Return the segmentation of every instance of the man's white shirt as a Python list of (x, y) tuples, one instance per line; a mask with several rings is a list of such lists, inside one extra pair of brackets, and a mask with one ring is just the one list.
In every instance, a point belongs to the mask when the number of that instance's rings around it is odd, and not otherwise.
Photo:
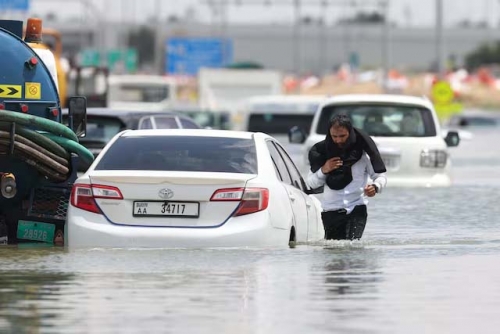
[(368, 199), (364, 194), (364, 189), (370, 180), (376, 185), (379, 194), (386, 185), (387, 179), (385, 173), (375, 173), (371, 164), (369, 156), (364, 152), (361, 158), (351, 168), (353, 180), (344, 189), (338, 190), (333, 190), (326, 185), (327, 174), (323, 174), (321, 168), (313, 174), (310, 170), (307, 178), (307, 182), (310, 187), (314, 189), (324, 186), (324, 191), (322, 197), (322, 205), (323, 211), (332, 211), (342, 209), (346, 210), (347, 214), (351, 213), (355, 206), (368, 204)]

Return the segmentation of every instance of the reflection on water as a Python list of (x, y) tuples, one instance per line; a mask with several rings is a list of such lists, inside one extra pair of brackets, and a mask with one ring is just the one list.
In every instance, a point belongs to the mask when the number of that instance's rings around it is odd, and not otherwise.
[(325, 280), (324, 284), (326, 289), (325, 298), (345, 298), (345, 295), (357, 294), (357, 295), (373, 293), (377, 292), (377, 284), (382, 278), (382, 274), (378, 266), (378, 260), (373, 251), (362, 248), (358, 249), (354, 248), (347, 251), (340, 249), (329, 249), (325, 250), (328, 258), (324, 266), (324, 270)]
[[(484, 139), (466, 144), (452, 152), (456, 160), (456, 185), (446, 189), (388, 189), (370, 201), (368, 223), (362, 241), (331, 241), (299, 246), (294, 249), (123, 249), (107, 250), (99, 249), (72, 251), (51, 247), (0, 247), (0, 332), (11, 333), (308, 333), (497, 333), (500, 326), (500, 269), (498, 262), (500, 255), (500, 233), (498, 196), (500, 162), (485, 159), (480, 147), (485, 144)], [(474, 174), (489, 169), (499, 174)], [(470, 156), (476, 159), (474, 164), (463, 162)]]

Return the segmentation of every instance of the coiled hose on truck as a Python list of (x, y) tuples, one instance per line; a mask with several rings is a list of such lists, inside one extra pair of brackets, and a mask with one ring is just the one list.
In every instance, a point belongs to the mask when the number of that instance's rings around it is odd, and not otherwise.
[(71, 153), (77, 154), (87, 167), (93, 162), (94, 158), (93, 154), (86, 148), (78, 143), (78, 138), (72, 130), (63, 124), (37, 116), (5, 110), (0, 110), (0, 155), (6, 155), (11, 153), (16, 157), (35, 168), (38, 172), (52, 181), (57, 182), (65, 181), (69, 177)]

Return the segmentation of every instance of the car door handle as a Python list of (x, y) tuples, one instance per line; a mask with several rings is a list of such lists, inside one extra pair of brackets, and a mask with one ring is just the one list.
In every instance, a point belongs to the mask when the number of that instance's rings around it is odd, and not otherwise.
[(289, 197), (292, 202), (295, 201), (296, 198), (295, 197), (293, 194), (289, 193)]
[(306, 203), (306, 207), (309, 208), (312, 206), (310, 203)]

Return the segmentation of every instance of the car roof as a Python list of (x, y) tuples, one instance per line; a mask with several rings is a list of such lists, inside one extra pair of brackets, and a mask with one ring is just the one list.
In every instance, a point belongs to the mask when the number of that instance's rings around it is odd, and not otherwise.
[(208, 137), (234, 138), (243, 139), (252, 139), (256, 133), (243, 131), (218, 130), (202, 129), (149, 129), (147, 130), (127, 130), (122, 133), (120, 137), (132, 137), (155, 136), (178, 136), (195, 137), (199, 136)]
[(493, 111), (482, 110), (478, 110), (472, 109), (474, 110), (466, 110), (461, 113), (453, 115), (452, 117), (455, 118), (479, 117), (489, 118), (494, 119), (496, 119), (500, 118), (500, 113)]
[(426, 98), (414, 96), (407, 95), (387, 94), (343, 94), (328, 98), (323, 104), (323, 106), (338, 104), (351, 103), (386, 103), (403, 104), (416, 105), (428, 108), (432, 110), (433, 108), (431, 101)]
[(304, 102), (308, 103), (313, 102), (321, 102), (327, 99), (328, 97), (324, 95), (308, 95), (293, 94), (289, 95), (269, 95), (255, 96), (251, 97), (246, 100), (247, 103), (267, 103), (271, 102), (278, 103), (295, 103)]
[[(140, 116), (158, 115), (159, 116), (177, 116), (186, 118), (190, 118), (189, 116), (184, 114), (170, 111), (152, 111), (130, 110), (126, 110), (107, 108), (87, 108), (87, 115), (102, 116), (110, 116), (123, 117), (135, 115)], [(68, 109), (62, 109), (63, 115), (68, 114)]]
[(144, 85), (151, 84), (155, 85), (160, 84), (167, 84), (171, 85), (176, 83), (176, 79), (168, 77), (159, 75), (149, 74), (113, 74), (108, 77), (109, 83), (114, 84), (114, 83), (121, 84), (133, 84)]

